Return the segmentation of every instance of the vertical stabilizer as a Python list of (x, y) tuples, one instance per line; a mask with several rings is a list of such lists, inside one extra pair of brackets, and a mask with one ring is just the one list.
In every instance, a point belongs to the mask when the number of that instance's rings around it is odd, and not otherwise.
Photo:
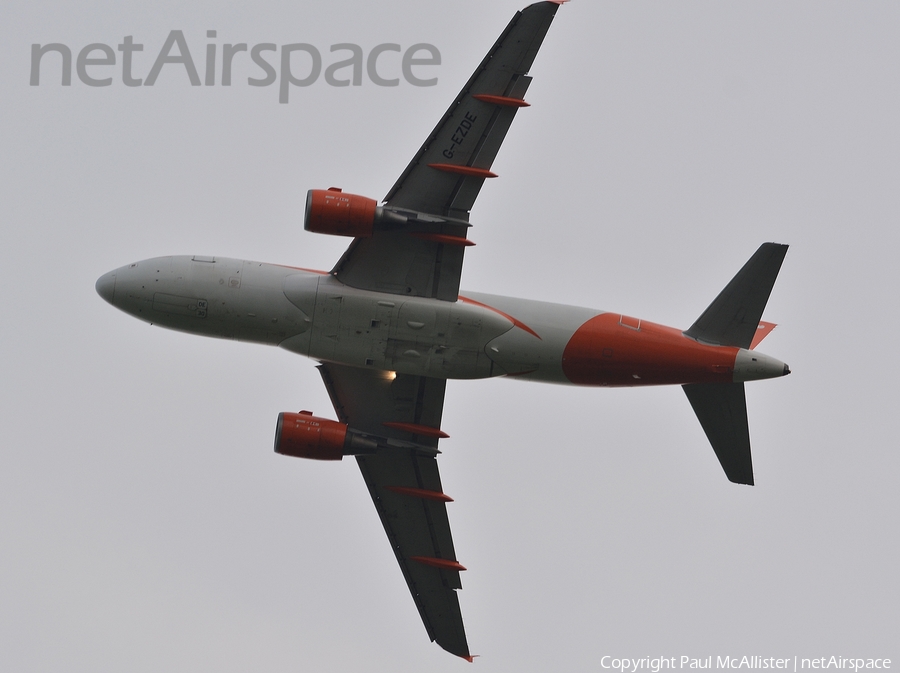
[(686, 384), (683, 388), (729, 480), (735, 483), (754, 485), (750, 443), (744, 383), (709, 383), (707, 384)]
[(689, 329), (684, 333), (688, 336), (708, 343), (749, 349), (756, 333), (765, 307), (787, 251), (788, 245), (772, 243), (764, 243)]

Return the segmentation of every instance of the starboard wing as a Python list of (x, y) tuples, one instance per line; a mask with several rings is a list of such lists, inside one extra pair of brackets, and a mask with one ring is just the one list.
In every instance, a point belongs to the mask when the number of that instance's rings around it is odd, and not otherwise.
[(462, 617), (456, 590), (461, 589), (460, 570), (465, 570), (456, 559), (446, 507), (447, 497), (443, 493), (436, 457), (446, 380), (399, 374), (392, 378), (385, 372), (325, 363), (319, 369), (340, 421), (360, 431), (405, 442), (407, 447), (383, 447), (373, 454), (356, 456), (359, 466), (400, 567), (430, 638), (446, 650), (461, 657), (470, 658)]

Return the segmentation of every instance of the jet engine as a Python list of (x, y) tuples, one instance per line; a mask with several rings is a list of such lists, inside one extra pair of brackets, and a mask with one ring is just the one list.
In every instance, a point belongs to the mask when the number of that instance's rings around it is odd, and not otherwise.
[(327, 190), (308, 190), (304, 227), (307, 231), (332, 235), (359, 237), (372, 237), (376, 217), (377, 201), (363, 196), (344, 193), (335, 187)]
[(275, 452), (283, 455), (320, 460), (341, 460), (343, 456), (375, 452), (379, 446), (376, 441), (349, 428), (346, 424), (313, 416), (311, 412), (303, 411), (299, 413), (284, 412), (278, 415), (275, 438)]

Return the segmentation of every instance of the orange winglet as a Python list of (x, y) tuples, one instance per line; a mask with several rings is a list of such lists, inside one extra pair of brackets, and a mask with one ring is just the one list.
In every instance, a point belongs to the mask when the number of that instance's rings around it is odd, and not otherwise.
[(475, 658), (481, 656), (479, 655), (468, 655), (470, 656), (456, 655), (459, 656), (465, 660), (470, 663), (473, 663), (474, 659)]
[(443, 244), (462, 246), (475, 246), (474, 242), (464, 237), (455, 236), (443, 234), (439, 234), (419, 232), (412, 232), (411, 235), (421, 239)]
[(387, 486), (386, 489), (393, 492), (403, 495), (407, 495), (423, 499), (444, 502), (454, 502), (453, 498), (441, 492), (424, 489), (407, 487)]
[(485, 94), (477, 94), (472, 96), (474, 99), (491, 104), (493, 104), (510, 107), (527, 107), (531, 105), (522, 99), (512, 98), (504, 96), (500, 96)]
[(445, 439), (450, 436), (438, 428), (411, 423), (395, 422), (385, 422), (382, 424), (386, 427), (428, 437)]
[(447, 559), (419, 556), (413, 556), (409, 558), (422, 564), (434, 567), (440, 569), (460, 571), (466, 571), (467, 569), (456, 561)]
[(769, 322), (761, 321), (758, 326), (757, 330), (754, 335), (750, 346), (750, 350), (755, 349), (758, 344), (771, 333), (777, 325)]
[(486, 178), (494, 178), (499, 176), (487, 169), (473, 167), (471, 166), (437, 163), (428, 164), (429, 167), (446, 172), (460, 174), (466, 176)]

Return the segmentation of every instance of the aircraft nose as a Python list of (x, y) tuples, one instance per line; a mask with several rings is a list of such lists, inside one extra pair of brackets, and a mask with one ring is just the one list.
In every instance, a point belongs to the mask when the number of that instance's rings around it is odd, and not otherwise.
[(113, 303), (114, 293), (115, 293), (116, 273), (117, 272), (113, 271), (105, 274), (100, 277), (95, 284), (95, 288), (98, 294), (106, 301), (111, 304)]

